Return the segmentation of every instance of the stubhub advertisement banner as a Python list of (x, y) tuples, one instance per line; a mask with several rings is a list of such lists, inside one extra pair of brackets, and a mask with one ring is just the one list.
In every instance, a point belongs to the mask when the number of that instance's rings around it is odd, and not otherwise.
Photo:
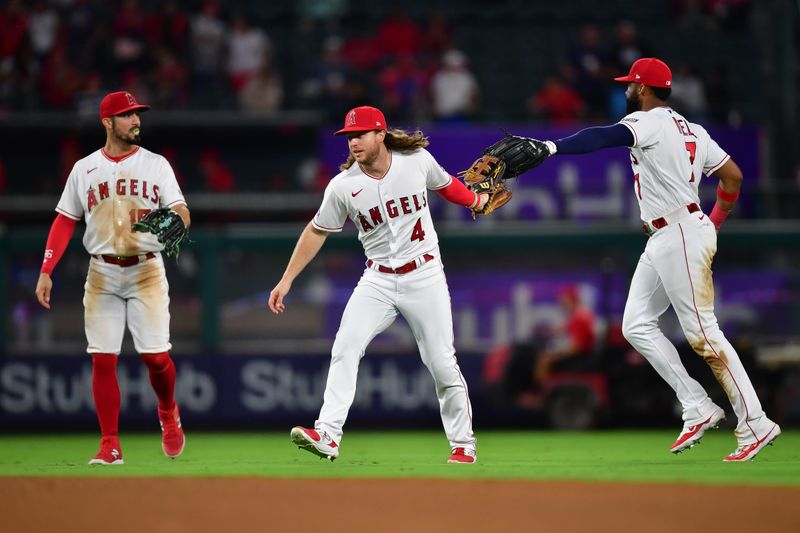
[[(189, 427), (247, 427), (251, 429), (272, 429), (295, 425), (312, 425), (321, 407), (330, 356), (174, 356), (177, 369), (176, 396), (184, 423)], [(0, 427), (4, 431), (27, 430), (92, 429), (97, 426), (92, 396), (91, 358), (87, 357), (8, 357), (0, 359)], [(383, 428), (390, 422), (422, 424), (439, 423), (438, 404), (432, 379), (417, 354), (365, 356), (360, 365), (356, 397), (347, 423), (363, 421)], [(123, 355), (119, 361), (118, 372), (121, 394), (121, 429), (125, 430), (158, 427), (156, 412), (157, 400), (151, 388), (146, 367), (133, 355)], [(460, 357), (459, 361), (468, 383), (472, 380), (479, 389), (481, 357)]]

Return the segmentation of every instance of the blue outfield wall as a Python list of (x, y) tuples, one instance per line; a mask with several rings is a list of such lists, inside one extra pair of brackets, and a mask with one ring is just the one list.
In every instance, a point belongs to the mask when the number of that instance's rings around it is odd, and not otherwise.
[[(180, 406), (183, 420), (187, 427), (245, 427), (254, 429), (283, 428), (289, 425), (312, 425), (321, 405), (330, 356), (175, 356), (177, 375), (176, 396)], [(0, 358), (0, 428), (5, 431), (55, 429), (93, 429), (97, 426), (92, 397), (91, 361), (89, 357), (26, 357)], [(356, 397), (347, 425), (362, 423), (384, 427), (389, 423), (412, 425), (439, 424), (438, 404), (432, 379), (416, 354), (365, 357), (360, 366)], [(156, 399), (150, 385), (146, 368), (137, 357), (123, 355), (118, 366), (122, 405), (120, 422), (122, 430), (154, 427)], [(465, 357), (460, 361), (465, 378), (479, 389), (481, 357)]]
[[(495, 427), (579, 429), (602, 426), (635, 427), (680, 427), (673, 392), (645, 362), (618, 354), (604, 357), (607, 361), (557, 372), (538, 394), (523, 394), (514, 403), (483, 379), (485, 354), (459, 353), (458, 362), (469, 388), (475, 430)], [(176, 355), (177, 376), (176, 395), (186, 429), (220, 429), (285, 430), (294, 425), (313, 425), (321, 405), (330, 358), (326, 355), (296, 356), (198, 356)], [(0, 433), (27, 431), (97, 431), (97, 423), (93, 405), (91, 361), (89, 357), (24, 356), (0, 358)], [(348, 417), (347, 428), (442, 428), (433, 381), (416, 352), (368, 355), (361, 360), (355, 400)], [(146, 368), (135, 355), (122, 355), (118, 368), (121, 396), (120, 430), (125, 431), (157, 428), (156, 403)], [(793, 370), (776, 374), (751, 374), (765, 408), (788, 426), (800, 422), (800, 403), (788, 397), (799, 389), (800, 371)], [(729, 405), (706, 365), (686, 347), (679, 348), (688, 370), (720, 405)]]

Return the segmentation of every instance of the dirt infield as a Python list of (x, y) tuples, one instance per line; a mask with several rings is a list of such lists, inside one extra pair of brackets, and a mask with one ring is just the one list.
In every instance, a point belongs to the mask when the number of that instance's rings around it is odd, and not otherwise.
[(385, 532), (503, 531), (505, 527), (518, 531), (651, 531), (655, 532), (726, 531), (796, 531), (800, 521), (799, 488), (777, 488), (553, 482), (343, 479), (339, 480), (294, 480), (255, 478), (8, 478), (0, 478), (0, 511), (3, 532), (131, 532), (154, 531), (187, 532), (266, 531)]

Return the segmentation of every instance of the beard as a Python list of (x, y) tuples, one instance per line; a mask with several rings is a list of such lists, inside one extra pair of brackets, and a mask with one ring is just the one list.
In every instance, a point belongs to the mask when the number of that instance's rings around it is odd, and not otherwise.
[(634, 94), (631, 96), (626, 98), (626, 110), (628, 114), (641, 110), (641, 102), (638, 95)]
[(373, 151), (364, 150), (362, 153), (364, 159), (360, 161), (353, 155), (354, 159), (361, 164), (368, 167), (372, 165), (377, 159), (379, 154), (379, 148), (377, 146)]
[[(141, 141), (141, 136), (139, 128), (132, 128), (126, 133), (119, 131), (115, 123), (112, 128), (112, 132), (115, 138), (122, 143), (133, 145), (140, 145)], [(132, 133), (133, 131), (137, 131), (137, 134)]]

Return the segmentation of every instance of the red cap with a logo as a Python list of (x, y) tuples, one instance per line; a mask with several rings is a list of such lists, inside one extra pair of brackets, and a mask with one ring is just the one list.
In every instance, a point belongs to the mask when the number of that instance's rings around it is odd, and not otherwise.
[(387, 129), (386, 121), (384, 115), (379, 109), (369, 106), (361, 106), (350, 110), (346, 115), (343, 128), (335, 132), (335, 136), (351, 132), (360, 132), (376, 130), (383, 130)]
[(126, 91), (120, 91), (107, 94), (100, 103), (100, 114), (101, 118), (106, 118), (117, 115), (136, 110), (141, 111), (145, 111), (151, 108), (149, 105), (139, 104), (133, 95)]
[(671, 88), (672, 80), (672, 74), (670, 68), (662, 61), (656, 58), (641, 58), (633, 63), (627, 76), (613, 78), (615, 81), (627, 83), (639, 83), (647, 86), (663, 88)]

